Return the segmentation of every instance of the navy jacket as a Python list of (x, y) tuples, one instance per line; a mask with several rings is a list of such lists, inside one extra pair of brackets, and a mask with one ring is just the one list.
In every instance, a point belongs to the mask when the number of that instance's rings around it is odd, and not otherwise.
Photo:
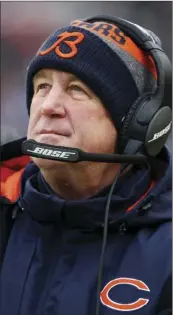
[[(97, 292), (98, 271), (102, 246), (105, 206), (109, 187), (91, 198), (75, 201), (66, 201), (54, 194), (42, 177), (36, 165), (30, 162), (21, 174), (20, 183), (20, 195), (17, 201), (13, 200), (12, 205), (14, 217), (17, 213), (9, 239), (1, 269), (0, 292), (0, 315), (95, 315)], [(167, 150), (163, 149), (158, 158), (160, 162), (156, 173), (148, 167), (140, 168), (135, 167), (117, 182), (110, 204), (108, 235), (104, 261), (100, 299), (100, 315), (128, 314), (151, 315), (167, 315), (171, 314), (171, 207), (171, 158)], [(8, 199), (6, 194), (4, 201)]]

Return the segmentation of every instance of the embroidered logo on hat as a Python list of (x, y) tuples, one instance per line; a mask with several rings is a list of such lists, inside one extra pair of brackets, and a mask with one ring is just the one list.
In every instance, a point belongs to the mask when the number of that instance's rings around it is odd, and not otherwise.
[(125, 45), (126, 41), (126, 38), (124, 34), (119, 28), (114, 25), (106, 23), (100, 22), (89, 23), (78, 20), (76, 20), (72, 22), (71, 25), (79, 27), (90, 31), (95, 33), (99, 35), (103, 38), (106, 38), (116, 44), (117, 42), (121, 47), (121, 45)]
[[(71, 58), (77, 54), (78, 50), (76, 45), (82, 42), (84, 38), (84, 34), (83, 34), (79, 32), (64, 32), (58, 36), (59, 38), (55, 43), (45, 50), (42, 50), (38, 53), (43, 56), (48, 54), (52, 51), (54, 50), (57, 55), (63, 58)], [(64, 43), (70, 48), (70, 52), (63, 52), (61, 49), (61, 44)]]

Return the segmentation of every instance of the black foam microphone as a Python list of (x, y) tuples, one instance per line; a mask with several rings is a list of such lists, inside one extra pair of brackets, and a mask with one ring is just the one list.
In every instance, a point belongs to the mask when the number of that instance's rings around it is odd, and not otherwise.
[(138, 164), (145, 163), (149, 160), (147, 156), (141, 154), (131, 155), (107, 154), (95, 153), (91, 153), (85, 152), (77, 148), (73, 148), (61, 146), (55, 146), (43, 143), (36, 142), (35, 140), (30, 139), (24, 141), (21, 148), (23, 153), (30, 156), (34, 157), (47, 159), (52, 160), (72, 162), (75, 163), (83, 161), (103, 162), (110, 163), (121, 163)]

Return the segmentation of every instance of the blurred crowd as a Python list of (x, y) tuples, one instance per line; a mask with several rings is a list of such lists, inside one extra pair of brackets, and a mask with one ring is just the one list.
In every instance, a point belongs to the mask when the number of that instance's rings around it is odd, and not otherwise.
[[(28, 119), (25, 103), (25, 76), (28, 63), (46, 37), (58, 27), (61, 27), (73, 20), (100, 14), (118, 16), (126, 19), (152, 30), (161, 38), (164, 49), (172, 62), (172, 1), (100, 1), (96, 2), (90, 1), (67, 1), (45, 2), (41, 1), (35, 2), (17, 2), (1, 2), (1, 144), (26, 135)], [(168, 142), (170, 149), (172, 149), (171, 136)]]

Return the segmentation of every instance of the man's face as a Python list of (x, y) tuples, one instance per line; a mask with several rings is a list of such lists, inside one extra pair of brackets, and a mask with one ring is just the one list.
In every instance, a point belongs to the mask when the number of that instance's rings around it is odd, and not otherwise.
[[(88, 152), (105, 153), (111, 153), (115, 151), (115, 146), (117, 135), (116, 130), (112, 122), (108, 113), (98, 97), (79, 79), (74, 75), (60, 71), (47, 69), (41, 69), (35, 76), (33, 80), (34, 92), (30, 112), (30, 117), (27, 138), (37, 140), (35, 141), (58, 146), (76, 147)], [(45, 161), (51, 163), (55, 163), (55, 161)]]

